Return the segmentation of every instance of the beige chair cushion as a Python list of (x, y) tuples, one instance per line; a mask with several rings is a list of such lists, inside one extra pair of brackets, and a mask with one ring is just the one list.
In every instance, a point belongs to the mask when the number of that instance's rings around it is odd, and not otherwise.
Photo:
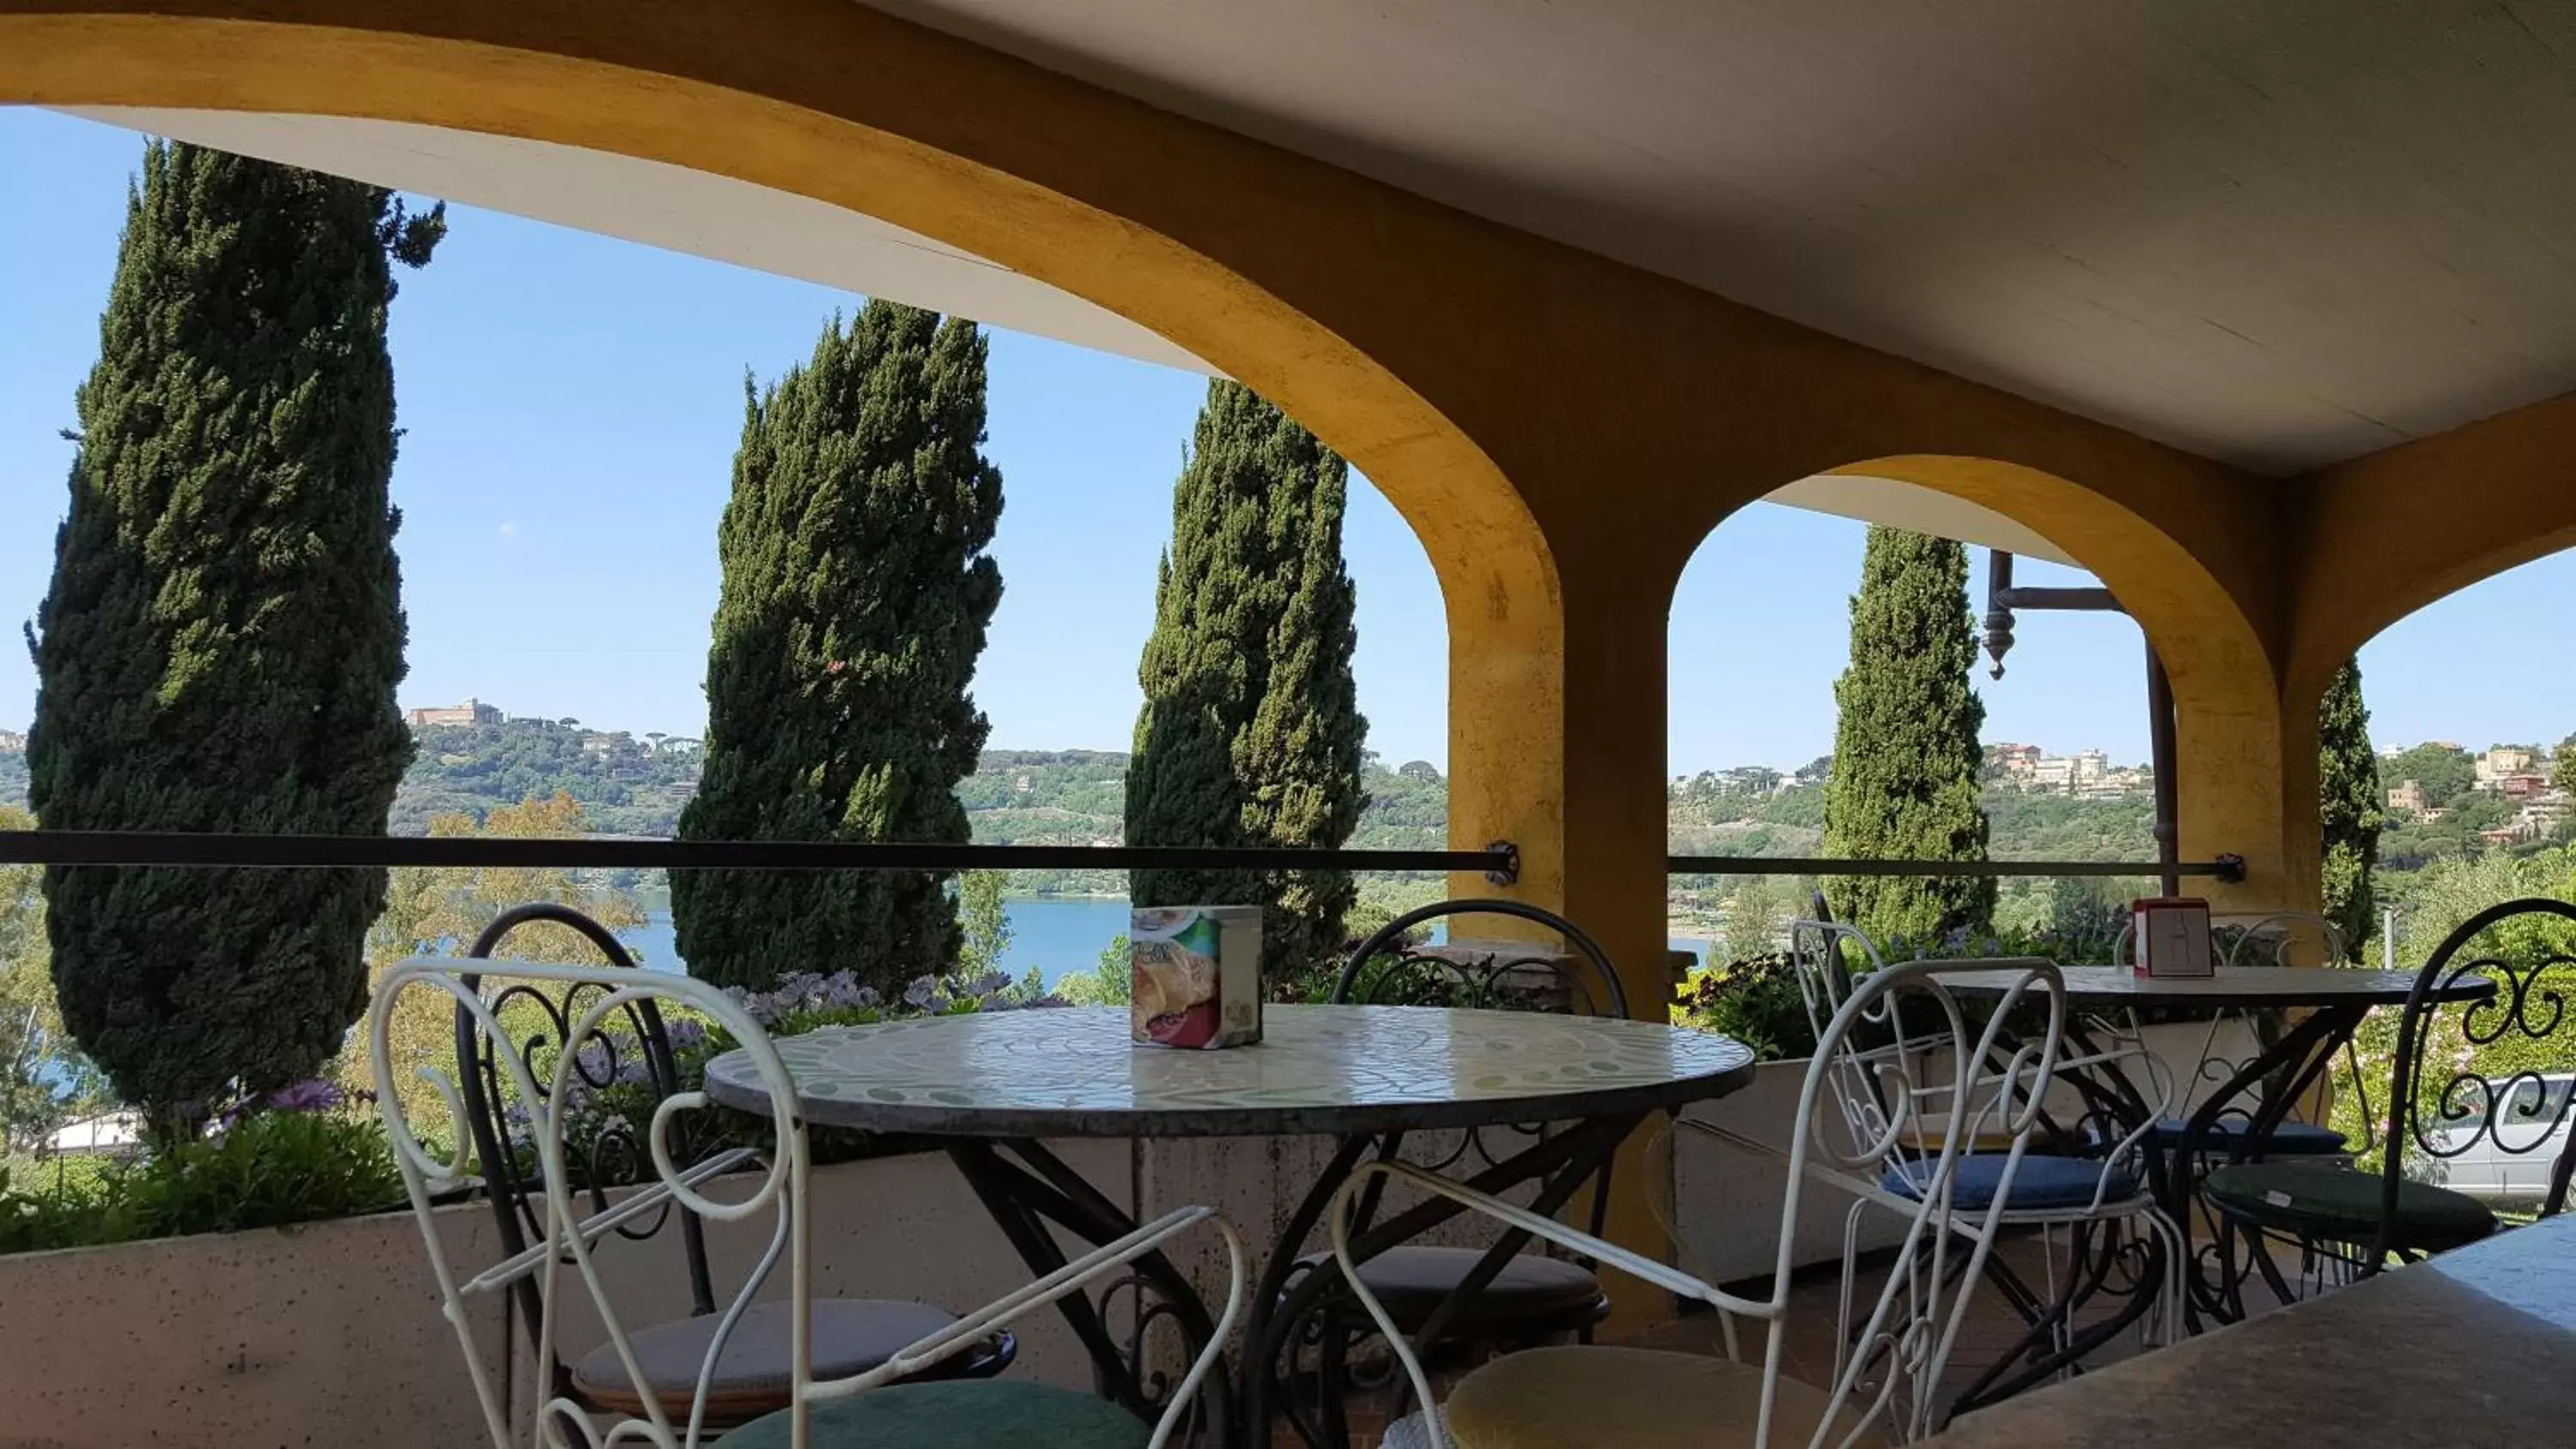
[[(1461, 1379), (1441, 1410), (1457, 1449), (1718, 1449), (1754, 1443), (1762, 1390), (1761, 1370), (1711, 1357), (1640, 1349), (1559, 1346), (1494, 1358)], [(1784, 1377), (1777, 1383), (1771, 1449), (1809, 1444), (1828, 1407), (1827, 1394)], [(1849, 1412), (1836, 1416), (1834, 1443), (1863, 1422)], [(1852, 1442), (1877, 1448), (1889, 1441), (1867, 1432)]]
[[(954, 1315), (932, 1305), (896, 1300), (824, 1299), (812, 1303), (811, 1363), (816, 1378), (843, 1377), (872, 1369), (906, 1346), (955, 1322)], [(788, 1394), (792, 1313), (788, 1303), (760, 1303), (746, 1312), (729, 1337), (708, 1392), (707, 1422), (734, 1423), (784, 1407)], [(684, 1420), (705, 1357), (722, 1316), (699, 1316), (633, 1331), (629, 1337), (640, 1368), (667, 1415)], [(641, 1414), (643, 1404), (612, 1345), (604, 1344), (574, 1366), (574, 1388), (593, 1405), (616, 1413)]]

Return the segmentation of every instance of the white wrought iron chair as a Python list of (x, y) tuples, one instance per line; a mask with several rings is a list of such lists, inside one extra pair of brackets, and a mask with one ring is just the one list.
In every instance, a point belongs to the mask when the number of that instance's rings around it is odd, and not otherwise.
[[(1998, 1155), (2007, 1144), (1991, 1131), (1969, 1133), (1957, 1189), (1963, 1212), (2001, 1204), (2000, 1226), (2036, 1232), (2045, 1277), (2034, 1286), (2002, 1258), (1984, 1263), (2001, 1293), (2032, 1327), (2035, 1350), (2001, 1358), (1959, 1395), (1961, 1411), (1983, 1405), (2070, 1370), (2134, 1323), (2144, 1346), (2175, 1342), (2184, 1335), (2185, 1240), (2156, 1195), (2161, 1165), (2150, 1146), (2159, 1125), (2172, 1116), (2178, 1087), (2167, 1064), (2133, 1038), (2091, 1039), (2063, 1015), (2054, 1027), (2068, 1037), (2056, 1066), (2054, 1099), (2041, 1102), (2035, 1136), (2013, 1179), (2004, 1182)], [(1864, 931), (1838, 922), (1800, 921), (1792, 923), (1793, 962), (1818, 1035), (1851, 994), (1877, 973), (1920, 966), (1935, 972), (2025, 969), (2047, 963), (2037, 958), (1982, 958), (1886, 965)], [(1832, 1084), (1852, 1143), (1875, 1140), (1886, 1112), (1866, 1078), (1840, 1072)], [(1865, 1213), (1902, 1206), (1908, 1168), (1892, 1156), (1873, 1191), (1855, 1193), (1846, 1233), (1857, 1235)], [(2076, 1310), (2107, 1288), (2127, 1300), (2120, 1311), (2080, 1324)], [(1999, 1008), (1989, 1022), (2007, 1020)]]
[[(369, 1013), (369, 1044), (380, 1109), (421, 1230), (444, 1314), (454, 1326), (494, 1449), (600, 1449), (630, 1444), (693, 1449), (716, 1438), (707, 1400), (730, 1337), (784, 1263), (790, 1339), (788, 1408), (720, 1432), (728, 1449), (1160, 1449), (1191, 1420), (1193, 1403), (1241, 1312), (1245, 1291), (1242, 1247), (1234, 1230), (1209, 1207), (1172, 1211), (922, 1338), (867, 1373), (818, 1379), (812, 1368), (812, 1272), (806, 1203), (809, 1154), (791, 1079), (762, 1030), (726, 993), (685, 977), (624, 969), (420, 958), (396, 966), (380, 984)], [(1224, 1311), (1154, 1424), (1090, 1394), (1019, 1381), (958, 1379), (900, 1383), (987, 1340), (998, 1327), (1084, 1287), (1202, 1224), (1222, 1237), (1231, 1273)], [(388, 1031), (404, 991), (443, 992), (507, 1049), (494, 1053), (523, 1112), (544, 1198), (543, 1241), (475, 1272), (459, 1268), (431, 1211), (432, 1195), (473, 1171), (469, 1153), (445, 1153), (415, 1135), (404, 1109)], [(685, 1168), (674, 1159), (673, 1132), (688, 1113), (715, 1110), (699, 1091), (666, 1096), (640, 1131), (654, 1170), (651, 1182), (602, 1210), (584, 1201), (565, 1149), (564, 1107), (578, 1097), (578, 1061), (637, 1022), (637, 1007), (680, 1008), (731, 1037), (757, 1063), (778, 1129), (770, 1150), (727, 1152)], [(678, 1207), (717, 1223), (772, 1222), (764, 1249), (727, 1302), (687, 1402), (669, 1402), (638, 1360), (625, 1314), (592, 1252), (609, 1235)], [(487, 1302), (505, 1310), (512, 1285), (533, 1277), (541, 1301), (535, 1357), (550, 1363), (570, 1310), (594, 1313), (624, 1368), (640, 1412), (601, 1410), (545, 1385), (518, 1417), (475, 1341), (475, 1312)], [(561, 1026), (561, 1040), (516, 1041), (475, 980), (495, 977), (595, 991)], [(465, 1120), (461, 1093), (448, 1071), (430, 1066), (419, 1073), (455, 1122)]]
[[(1388, 1175), (1719, 1312), (1727, 1357), (1591, 1345), (1529, 1349), (1468, 1372), (1437, 1410), (1403, 1419), (1387, 1441), (1463, 1449), (1683, 1449), (1774, 1449), (1920, 1438), (1937, 1426), (1939, 1381), (2004, 1217), (2004, 1191), (1972, 1213), (1959, 1202), (1959, 1172), (1978, 1131), (2006, 1139), (1995, 1181), (2009, 1189), (2055, 1070), (2065, 1000), (2054, 966), (2036, 961), (1983, 1032), (1973, 1034), (1934, 965), (1918, 962), (1870, 974), (1847, 996), (1821, 1035), (1785, 1152), (1699, 1123), (1685, 1123), (1784, 1162), (1789, 1176), (1769, 1297), (1755, 1300), (1457, 1183), (1400, 1163), (1371, 1162), (1343, 1189), (1332, 1216), (1336, 1259), (1424, 1405), (1436, 1402), (1422, 1365), (1385, 1307), (1358, 1277), (1350, 1252), (1350, 1204), (1371, 1178)], [(1805, 1179), (1872, 1194), (1889, 1160), (1901, 1160), (1918, 1194), (1900, 1200), (1911, 1222), (1885, 1282), (1860, 1312), (1855, 1260), (1844, 1259), (1844, 1321), (1828, 1386), (1808, 1386), (1784, 1375), (1795, 1233)], [(1871, 1139), (1855, 1143), (1842, 1133), (1837, 1078), (1863, 1077), (1886, 1108)], [(2042, 1012), (2050, 1028), (2007, 1050), (1999, 1022), (2024, 1005)], [(1742, 1362), (1738, 1318), (1768, 1326), (1759, 1367)]]

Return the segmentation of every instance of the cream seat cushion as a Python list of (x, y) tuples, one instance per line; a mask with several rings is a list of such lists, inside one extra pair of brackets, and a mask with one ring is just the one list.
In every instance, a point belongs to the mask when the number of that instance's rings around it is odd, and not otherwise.
[[(1716, 1449), (1753, 1444), (1761, 1402), (1762, 1374), (1758, 1368), (1705, 1356), (1640, 1349), (1573, 1346), (1537, 1349), (1495, 1358), (1462, 1378), (1441, 1410), (1450, 1435), (1460, 1449)], [(1827, 1394), (1783, 1376), (1777, 1383), (1771, 1449), (1808, 1445), (1828, 1408)], [(1861, 1425), (1858, 1415), (1836, 1415), (1833, 1443)], [(1880, 1449), (1889, 1442), (1877, 1433), (1864, 1433), (1851, 1442)]]
[[(822, 1299), (812, 1302), (810, 1353), (813, 1374), (817, 1379), (851, 1376), (874, 1368), (904, 1348), (955, 1323), (955, 1316), (932, 1305), (899, 1300)], [(784, 1406), (789, 1392), (792, 1307), (784, 1302), (765, 1302), (747, 1310), (730, 1335), (709, 1386), (706, 1415), (712, 1423), (738, 1422)], [(683, 1420), (721, 1316), (703, 1315), (633, 1331), (629, 1339), (645, 1379), (668, 1414)], [(642, 1399), (612, 1345), (602, 1345), (574, 1366), (574, 1387), (591, 1404), (617, 1413), (642, 1414)]]

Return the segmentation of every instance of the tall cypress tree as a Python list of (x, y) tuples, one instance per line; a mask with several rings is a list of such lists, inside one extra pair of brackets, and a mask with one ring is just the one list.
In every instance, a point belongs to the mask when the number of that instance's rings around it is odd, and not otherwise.
[[(30, 641), (41, 686), (30, 744), (31, 800), (47, 828), (379, 835), (413, 746), (395, 705), (405, 639), (388, 483), (396, 451), (394, 380), (385, 337), (394, 259), (418, 267), (444, 232), (443, 209), (413, 218), (383, 189), (186, 145), (152, 143), (129, 207), (95, 368), (76, 396), (80, 430), (51, 586)], [(319, 1070), (365, 1006), (365, 932), (384, 901), (383, 870), (262, 871), (53, 868), (45, 879), (53, 969), (65, 1022), (122, 1095), (171, 1132), (233, 1091), (271, 1089)]]
[[(969, 824), (953, 787), (973, 769), (990, 727), (968, 690), (1003, 585), (988, 548), (1003, 507), (1002, 475), (979, 451), (985, 436), (987, 342), (973, 323), (874, 299), (853, 319), (828, 325), (807, 362), (746, 401), (746, 419), (718, 543), (724, 573), (707, 674), (709, 717), (702, 786), (679, 820), (683, 839), (965, 842)], [(797, 970), (850, 971), (881, 990), (956, 969), (960, 932), (944, 876), (931, 873), (675, 872), (672, 884), (678, 950), (696, 976), (760, 989)]]
[(2377, 758), (2368, 734), (2369, 714), (2363, 699), (2357, 661), (2348, 661), (2334, 674), (2320, 704), (2320, 790), (2325, 914), (2344, 931), (2348, 961), (2358, 964), (2372, 927), (2376, 903), (2372, 880), (2385, 816)]
[[(1834, 687), (1839, 714), (1831, 774), (1826, 791), (1824, 853), (1828, 856), (1936, 860), (1983, 860), (1990, 828), (1980, 801), (1982, 703), (1968, 686), (1976, 642), (1966, 598), (1967, 562), (1962, 544), (1881, 525), (1868, 530), (1860, 590), (1851, 603), (1850, 664)], [(1918, 942), (1960, 927), (1983, 929), (1990, 919), (1997, 892), (1992, 878), (1843, 877), (1830, 879), (1827, 893), (1838, 915), (1881, 938), (1899, 937)]]
[[(1359, 784), (1365, 729), (1353, 683), (1354, 591), (1341, 553), (1348, 466), (1306, 430), (1237, 382), (1212, 381), (1174, 494), (1172, 541), (1158, 571), (1157, 620), (1139, 664), (1144, 696), (1126, 788), (1126, 839), (1133, 844), (1227, 847), (1339, 847), (1347, 841), (1367, 800)], [(1336, 947), (1356, 889), (1348, 872), (1139, 871), (1130, 884), (1136, 905), (1262, 904), (1265, 969), (1287, 974), (1313, 967)]]

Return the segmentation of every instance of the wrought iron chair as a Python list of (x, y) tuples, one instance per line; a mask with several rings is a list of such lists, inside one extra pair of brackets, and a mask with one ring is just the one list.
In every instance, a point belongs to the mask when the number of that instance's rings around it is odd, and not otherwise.
[[(1502, 899), (1456, 899), (1417, 908), (1384, 925), (1350, 951), (1330, 998), (1335, 1004), (1452, 1006), (1626, 1016), (1629, 998), (1607, 954), (1578, 926), (1542, 908)], [(1578, 1258), (1518, 1252), (1444, 1324), (1438, 1343), (1423, 1349), (1452, 1355), (1587, 1336), (1611, 1306), (1593, 1266)], [(1343, 1436), (1332, 1406), (1346, 1389), (1344, 1355), (1370, 1329), (1346, 1294), (1336, 1292), (1319, 1299), (1287, 1339), (1317, 1349), (1317, 1370), (1308, 1384), (1280, 1383), (1278, 1397), (1301, 1432), (1315, 1442), (1338, 1443)], [(1422, 1333), (1446, 1301), (1467, 1283), (1487, 1253), (1487, 1248), (1405, 1243), (1370, 1258), (1360, 1270), (1372, 1292), (1408, 1333)], [(1427, 926), (1479, 914), (1540, 926), (1563, 942), (1449, 940), (1437, 946), (1415, 940)], [(1472, 1129), (1415, 1156), (1418, 1165), (1437, 1173), (1473, 1159), (1485, 1167), (1505, 1156)], [(1590, 1231), (1599, 1234), (1607, 1208), (1611, 1169), (1606, 1163), (1590, 1194)], [(1379, 1159), (1393, 1162), (1407, 1143), (1392, 1136), (1379, 1143)], [(1545, 1123), (1492, 1130), (1526, 1138), (1546, 1131)], [(1295, 1407), (1314, 1400), (1317, 1423), (1307, 1423)], [(1324, 1253), (1300, 1260), (1299, 1275), (1322, 1265)], [(1294, 1361), (1279, 1366), (1284, 1378), (1298, 1376)], [(1366, 1209), (1374, 1214), (1377, 1194), (1372, 1189)]]
[[(960, 1319), (943, 1315), (864, 1372), (830, 1372), (811, 1283), (808, 1144), (791, 1079), (761, 1028), (725, 993), (685, 977), (618, 968), (484, 963), (445, 958), (403, 962), (379, 986), (369, 1016), (369, 1046), (381, 1111), (494, 1448), (650, 1443), (665, 1449), (695, 1449), (721, 1432), (727, 1449), (947, 1449), (960, 1444), (1044, 1444), (1072, 1449), (1160, 1449), (1190, 1420), (1193, 1397), (1216, 1364), (1244, 1299), (1242, 1248), (1232, 1228), (1205, 1206), (1175, 1210)], [(979, 1351), (1011, 1320), (1072, 1293), (1202, 1224), (1222, 1237), (1232, 1276), (1224, 1316), (1154, 1424), (1090, 1394), (1024, 1382), (938, 1377), (940, 1367)], [(405, 991), (444, 993), (486, 1039), (509, 1045), (490, 1059), (514, 1102), (524, 1104), (539, 1236), (468, 1276), (431, 1213), (434, 1194), (473, 1166), (470, 1153), (443, 1154), (412, 1131), (391, 1056), (389, 1027)], [(703, 1092), (665, 1094), (636, 1135), (651, 1171), (645, 1183), (602, 1204), (577, 1184), (565, 1127), (586, 1081), (585, 1065), (660, 1027), (665, 1004), (732, 1038), (756, 1063), (769, 1098), (774, 1144), (684, 1165), (677, 1150), (690, 1117), (711, 1107)], [(600, 1248), (623, 1229), (673, 1213), (767, 1230), (759, 1254), (738, 1288), (719, 1300), (697, 1363), (674, 1383), (659, 1367), (610, 1288)], [(476, 1306), (524, 1287), (538, 1307), (532, 1335), (539, 1361), (550, 1361), (568, 1318), (595, 1314), (622, 1392), (579, 1394), (560, 1382), (543, 1387), (515, 1433), (512, 1406), (474, 1336)], [(729, 1359), (740, 1348), (776, 1338), (782, 1386), (776, 1411), (727, 1428)], [(564, 1002), (559, 1036), (522, 1046), (509, 1029), (522, 1001)], [(435, 1067), (420, 1074), (451, 1113), (466, 1116), (463, 1084)], [(506, 978), (503, 991), (486, 994), (490, 978)]]
[[(2037, 1231), (2050, 1280), (2034, 1287), (2001, 1258), (1980, 1263), (2031, 1330), (2024, 1347), (1994, 1363), (1960, 1394), (1962, 1410), (1998, 1400), (2069, 1370), (2134, 1324), (2147, 1344), (2177, 1342), (2183, 1335), (2183, 1237), (2155, 1195), (2156, 1160), (2146, 1144), (2174, 1099), (2171, 1075), (2154, 1055), (2133, 1042), (2095, 1043), (2061, 1010), (2048, 1027), (2069, 1039), (2053, 1076), (2059, 1100), (2035, 1103), (2035, 1131), (2014, 1175), (2005, 1178), (2004, 1136), (1970, 1127), (1956, 1184), (1963, 1210), (1997, 1206), (2000, 1226)], [(1840, 1008), (1870, 980), (1893, 970), (2029, 969), (2052, 964), (2032, 957), (1884, 964), (1876, 945), (1858, 927), (1822, 921), (1792, 923), (1792, 956), (1809, 1015), (1820, 1039)], [(1868, 1079), (1843, 1072), (1828, 1084), (1854, 1142), (1868, 1141), (1892, 1108)], [(1900, 1157), (1889, 1158), (1877, 1194), (1856, 1195), (1846, 1227), (1847, 1240), (1857, 1235), (1863, 1215), (1907, 1194), (1910, 1169)], [(2108, 1289), (2127, 1300), (2118, 1311), (2079, 1327), (2075, 1309)], [(1998, 1006), (1990, 1021), (1996, 1030), (2009, 1029), (2011, 1012)]]
[[(2297, 1242), (2305, 1260), (2327, 1263), (2341, 1282), (2471, 1243), (2496, 1231), (2501, 1221), (2488, 1201), (2430, 1179), (2476, 1150), (2499, 1160), (2531, 1159), (2555, 1147), (2537, 1205), (2538, 1217), (2563, 1211), (2576, 1158), (2576, 1118), (2564, 1081), (2576, 1067), (2576, 1022), (2570, 1022), (2570, 997), (2576, 995), (2576, 904), (2537, 897), (2503, 903), (2475, 915), (2447, 936), (2421, 970), (2398, 1021), (2382, 1159), (2375, 1172), (2295, 1160), (2237, 1164), (2215, 1170), (2202, 1181), (2202, 1194), (2217, 1210), (2256, 1234)], [(2474, 977), (2493, 982), (2493, 996), (2445, 1004), (2438, 995)], [(2297, 1296), (2264, 1254), (2257, 1254), (2271, 1289), (2285, 1300)]]
[[(2312, 947), (2320, 965), (2344, 960), (2348, 942), (2340, 926), (2320, 913), (2284, 910), (2212, 914), (2211, 929), (2220, 964), (2228, 967), (2304, 965), (2293, 958)], [(2180, 1095), (2176, 1114), (2157, 1121), (2154, 1146), (2170, 1155), (2181, 1150), (2194, 1093), (2232, 1080), (2252, 1059), (2221, 1039), (2232, 1026), (2259, 1052), (2276, 1032), (2276, 1013), (2228, 1008), (2211, 1014), (2189, 1085)], [(2356, 1151), (2344, 1133), (2328, 1125), (2285, 1116), (2259, 1144), (2262, 1157), (2337, 1157)], [(2260, 1115), (2264, 1099), (2259, 1094), (2222, 1110), (2200, 1135), (2197, 1155), (2210, 1162), (2246, 1158), (2242, 1139)], [(2368, 1123), (2367, 1090), (2355, 1051), (2347, 1045), (2343, 1087), (2364, 1102), (2363, 1122)], [(2134, 965), (2134, 928), (2123, 929), (2115, 950), (2115, 964)], [(2132, 1022), (2132, 1033), (2142, 1047), (2145, 1040)]]
[[(1625, 1018), (1629, 1000), (1615, 968), (1596, 941), (1574, 924), (1542, 908), (1502, 899), (1459, 899), (1418, 908), (1390, 922), (1353, 949), (1334, 990), (1332, 1001), (1347, 1004), (1441, 1004)], [(1583, 1264), (1524, 1253), (1479, 1294), (1473, 1306), (1455, 1321), (1458, 1338), (1479, 1342), (1518, 1343), (1587, 1330), (1609, 1312), (1599, 1279)], [(1362, 1273), (1400, 1322), (1418, 1326), (1474, 1270), (1482, 1249), (1408, 1244), (1371, 1258)], [(1497, 916), (1540, 926), (1561, 938), (1562, 949), (1536, 942), (1455, 940), (1441, 947), (1416, 946), (1410, 938), (1424, 926), (1475, 915)], [(1442, 1171), (1473, 1155), (1488, 1165), (1497, 1158), (1479, 1131), (1462, 1133), (1455, 1149), (1426, 1166)], [(1591, 1193), (1590, 1230), (1600, 1232), (1612, 1177), (1606, 1164)], [(1531, 1137), (1545, 1130), (1543, 1123), (1496, 1130)]]
[[(1981, 1031), (1972, 1028), (1932, 963), (1914, 962), (1868, 974), (1837, 1004), (1807, 1072), (1793, 1133), (1785, 1150), (1685, 1119), (1685, 1125), (1785, 1163), (1789, 1179), (1768, 1297), (1741, 1297), (1675, 1268), (1406, 1164), (1374, 1161), (1341, 1193), (1332, 1216), (1335, 1251), (1349, 1274), (1352, 1204), (1380, 1180), (1397, 1180), (1579, 1253), (1719, 1314), (1726, 1357), (1585, 1345), (1533, 1349), (1468, 1371), (1437, 1410), (1402, 1420), (1387, 1442), (1464, 1449), (1661, 1449), (1846, 1444), (1927, 1436), (1940, 1424), (1939, 1385), (1977, 1281), (2008, 1216), (2006, 1207), (2057, 1065), (2065, 998), (2054, 965), (2016, 962), (2028, 972)], [(1785, 1374), (1795, 1227), (1809, 1180), (1885, 1202), (1908, 1217), (1907, 1231), (1884, 1284), (1865, 1296), (1856, 1254), (1845, 1253), (1841, 1327), (1828, 1385), (1805, 1385)], [(1426, 1406), (1436, 1400), (1419, 1356), (1362, 1274), (1357, 1297), (1395, 1349), (1413, 1394)], [(2007, 1140), (1978, 1201), (1962, 1176), (1980, 1132)], [(2043, 1013), (2050, 1029), (2008, 1046), (2000, 1023), (2023, 1006)], [(1744, 1361), (1738, 1320), (1766, 1325), (1759, 1366)], [(1910, 1191), (1890, 1194), (1882, 1183), (1895, 1161)], [(1871, 1104), (1857, 1121), (1840, 1105), (1854, 1100)]]
[[(534, 1105), (516, 1091), (505, 1056), (559, 1050), (585, 996), (601, 995), (594, 982), (574, 981), (555, 991), (503, 968), (482, 1011), (458, 1001), (453, 1024), (461, 1113), (506, 1252), (517, 1254), (544, 1237), (546, 1177), (543, 1162), (517, 1143), (512, 1120)], [(580, 1096), (623, 1087), (637, 1099), (638, 1112), (557, 1126), (591, 1131), (568, 1164), (594, 1212), (607, 1210), (612, 1192), (651, 1175), (640, 1118), (681, 1089), (670, 1033), (650, 993), (625, 1011), (627, 1032), (598, 1040), (571, 1068), (570, 1083)], [(644, 1241), (669, 1228), (677, 1238), (691, 1304), (689, 1317), (636, 1328), (631, 1337), (638, 1359), (664, 1396), (688, 1392), (720, 1324), (700, 1218), (683, 1199), (673, 1210), (619, 1222), (620, 1238)], [(924, 1335), (954, 1323), (955, 1315), (929, 1304), (905, 1300), (826, 1298), (813, 1304), (813, 1353), (818, 1372), (835, 1377), (869, 1371)], [(706, 1395), (710, 1425), (739, 1424), (786, 1405), (787, 1308), (770, 1303), (750, 1310)], [(544, 1359), (557, 1391), (604, 1410), (638, 1415), (643, 1408), (611, 1344), (572, 1362)], [(639, 971), (617, 938), (592, 918), (567, 906), (538, 902), (504, 911), (480, 934), (469, 954), (487, 959), (513, 931), (533, 923), (551, 923), (582, 934), (617, 970)], [(991, 1377), (1008, 1367), (1017, 1346), (1008, 1331), (937, 1363), (930, 1371), (942, 1377)], [(681, 1165), (725, 1171), (749, 1165), (750, 1151), (709, 1148)], [(528, 1331), (534, 1335), (542, 1312), (536, 1282), (522, 1277), (513, 1289)], [(515, 1042), (491, 1032), (489, 1023), (506, 1019), (529, 1029)]]

